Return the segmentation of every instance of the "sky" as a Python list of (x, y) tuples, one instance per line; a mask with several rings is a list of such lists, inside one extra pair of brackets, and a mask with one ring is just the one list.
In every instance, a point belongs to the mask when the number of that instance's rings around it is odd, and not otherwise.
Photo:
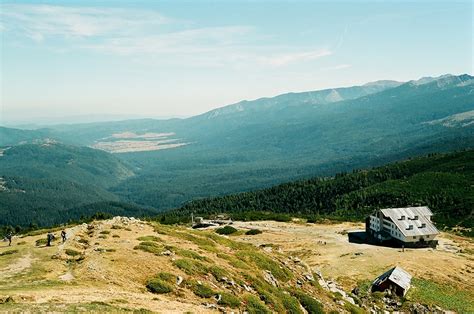
[(331, 1), (181, 1), (177, 0), (163, 1), (14, 1), (2, 0), (0, 6), (0, 37), (1, 97), (0, 124), (19, 122), (35, 122), (81, 116), (112, 117), (178, 117), (194, 115), (235, 102), (285, 93), (355, 85), (382, 79), (405, 81), (426, 76), (473, 73), (473, 1)]

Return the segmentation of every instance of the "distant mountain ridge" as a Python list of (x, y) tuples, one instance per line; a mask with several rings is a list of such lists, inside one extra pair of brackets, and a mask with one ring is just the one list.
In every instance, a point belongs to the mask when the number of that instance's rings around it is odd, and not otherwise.
[[(186, 119), (155, 120), (147, 119), (112, 122), (52, 126), (47, 129), (23, 130), (0, 128), (0, 150), (28, 148), (24, 143), (40, 143), (46, 139), (66, 144), (70, 147), (81, 146), (110, 147), (121, 144), (114, 155), (90, 149), (90, 153), (117, 166), (123, 162), (134, 175), (116, 180), (113, 168), (105, 166), (94, 167), (94, 160), (88, 159), (94, 172), (100, 175), (102, 167), (112, 171), (110, 184), (102, 186), (98, 176), (90, 178), (90, 173), (81, 171), (78, 175), (107, 193), (107, 200), (121, 201), (161, 210), (178, 207), (191, 200), (259, 189), (294, 180), (316, 176), (331, 176), (339, 172), (382, 165), (391, 162), (424, 154), (474, 148), (474, 126), (472, 115), (474, 108), (474, 78), (468, 74), (458, 76), (448, 75), (408, 82), (378, 81), (359, 86), (300, 93), (290, 93), (274, 97), (241, 102)], [(38, 165), (33, 158), (19, 160), (11, 159), (10, 175), (33, 179)], [(169, 139), (158, 138), (160, 134), (173, 134)], [(122, 138), (117, 134), (133, 134), (137, 136)], [(150, 150), (155, 145), (170, 149)], [(82, 156), (84, 152), (77, 150), (70, 153)], [(179, 147), (168, 143), (186, 143)], [(51, 169), (51, 165), (45, 163), (43, 169)]]

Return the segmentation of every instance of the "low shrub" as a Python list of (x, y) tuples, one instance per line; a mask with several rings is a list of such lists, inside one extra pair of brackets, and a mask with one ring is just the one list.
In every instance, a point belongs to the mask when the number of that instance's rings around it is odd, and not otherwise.
[(174, 284), (176, 280), (176, 276), (170, 273), (165, 272), (161, 272), (157, 274), (156, 277), (157, 278), (166, 282), (171, 283), (169, 284)]
[(103, 230), (105, 231), (101, 231), (100, 234), (106, 234), (104, 235), (110, 234), (110, 231), (108, 230)]
[(142, 241), (151, 242), (149, 241), (154, 242), (164, 242), (158, 237), (153, 235), (150, 235), (146, 236), (142, 236), (138, 238), (137, 239), (137, 240)]
[(116, 234), (115, 234), (111, 237), (116, 238), (120, 238), (120, 236)]
[(208, 258), (197, 253), (193, 251), (184, 249), (178, 249), (177, 251), (176, 249), (176, 254), (180, 256), (194, 259), (199, 260), (209, 261), (209, 259)]
[(86, 239), (81, 238), (77, 241), (80, 243), (88, 245), (89, 243), (90, 242)]
[(220, 292), (221, 298), (218, 302), (218, 304), (232, 308), (238, 308), (241, 304), (241, 302), (239, 298), (231, 294), (224, 292), (222, 292), (221, 294)]
[(270, 314), (272, 313), (268, 308), (260, 299), (253, 295), (247, 294), (244, 299), (246, 304), (246, 311), (250, 314)]
[(141, 250), (147, 252), (152, 253), (156, 255), (161, 255), (161, 254), (164, 250), (163, 246), (154, 242), (141, 242), (139, 245), (134, 247), (135, 250)]
[(224, 277), (229, 277), (229, 273), (224, 269), (216, 265), (213, 265), (209, 267), (208, 271), (213, 275), (216, 280), (220, 280)]
[(8, 250), (4, 252), (0, 253), (0, 256), (12, 255), (13, 254), (18, 253), (18, 250), (14, 249), (12, 250)]
[(244, 234), (249, 235), (257, 235), (262, 233), (262, 231), (258, 229), (251, 229), (249, 230)]
[(296, 296), (300, 303), (306, 311), (310, 314), (325, 314), (323, 306), (319, 301), (308, 295), (300, 291), (292, 293)]
[(124, 228), (118, 225), (114, 225), (110, 228), (113, 229), (118, 229), (116, 230), (120, 229), (122, 229)]
[(174, 287), (169, 283), (158, 278), (154, 278), (148, 281), (146, 286), (149, 291), (153, 293), (162, 294), (168, 293), (173, 291)]
[(205, 265), (197, 261), (185, 258), (182, 259), (174, 260), (173, 264), (184, 272), (189, 275), (202, 274), (206, 274), (208, 269)]
[(77, 256), (81, 254), (81, 253), (75, 250), (71, 249), (66, 249), (65, 252), (67, 255), (75, 257), (73, 256)]
[(200, 284), (196, 282), (193, 281), (188, 283), (189, 288), (192, 290), (194, 294), (202, 298), (209, 298), (215, 295), (216, 295), (216, 293), (212, 288), (207, 285), (203, 284)]
[(216, 231), (215, 232), (222, 235), (227, 235), (232, 234), (238, 231), (237, 229), (231, 226), (227, 226), (220, 228), (216, 229)]

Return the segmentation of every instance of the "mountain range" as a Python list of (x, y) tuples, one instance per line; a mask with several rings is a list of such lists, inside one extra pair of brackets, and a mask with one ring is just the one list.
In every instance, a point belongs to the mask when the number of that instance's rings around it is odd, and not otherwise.
[[(52, 207), (65, 211), (102, 202), (116, 202), (155, 212), (180, 206), (191, 200), (263, 188), (284, 182), (316, 176), (330, 176), (355, 169), (378, 166), (395, 161), (424, 154), (472, 148), (474, 144), (474, 76), (465, 75), (449, 75), (406, 82), (380, 81), (358, 86), (288, 94), (232, 104), (191, 118), (162, 120), (146, 119), (79, 124), (54, 125), (32, 130), (0, 128), (0, 165), (3, 189), (0, 193), (0, 202), (5, 210), (13, 214), (15, 205), (7, 201), (15, 183), (38, 180), (70, 182), (77, 185), (81, 201), (70, 202), (65, 197)], [(48, 206), (35, 207), (31, 202), (23, 210), (40, 212)], [(41, 191), (42, 182), (28, 183), (31, 189)], [(102, 197), (89, 197), (86, 188), (97, 191)], [(30, 194), (26, 187), (15, 187), (25, 195)], [(47, 159), (36, 158), (38, 154), (47, 154)]]

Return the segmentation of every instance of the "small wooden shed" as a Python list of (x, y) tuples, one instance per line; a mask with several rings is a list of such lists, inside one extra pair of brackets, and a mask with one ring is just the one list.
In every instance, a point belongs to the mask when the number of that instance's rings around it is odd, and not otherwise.
[(400, 267), (396, 266), (378, 277), (374, 281), (371, 288), (372, 292), (379, 291), (384, 291), (389, 290), (396, 294), (396, 295), (403, 296), (405, 295), (410, 287), (412, 277), (410, 274)]

